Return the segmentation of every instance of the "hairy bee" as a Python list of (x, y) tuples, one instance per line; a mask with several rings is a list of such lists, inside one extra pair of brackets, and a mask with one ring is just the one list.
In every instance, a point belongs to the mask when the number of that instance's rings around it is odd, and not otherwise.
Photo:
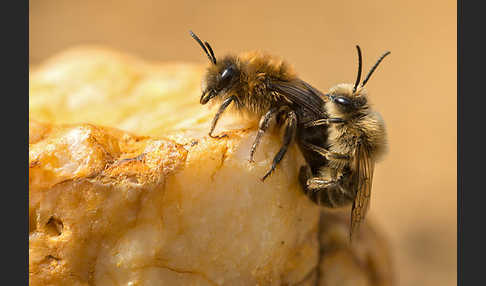
[[(368, 102), (368, 97), (365, 85), (379, 64), (390, 52), (384, 53), (370, 70), (364, 81), (360, 84), (362, 65), (361, 49), (357, 46), (359, 65), (357, 80), (354, 84), (339, 84), (331, 88), (326, 97), (325, 109), (326, 117), (305, 124), (301, 134), (301, 149), (308, 157), (317, 156), (321, 160), (308, 161), (309, 165), (301, 168), (299, 175), (302, 186), (309, 198), (318, 204), (333, 208), (345, 206), (352, 202), (350, 240), (364, 218), (369, 206), (375, 162), (386, 152), (386, 134), (384, 122), (379, 114), (372, 110)], [(326, 129), (328, 136), (324, 144), (313, 144), (307, 137), (320, 128)]]
[(295, 138), (298, 127), (304, 122), (314, 121), (324, 116), (322, 93), (307, 83), (298, 78), (291, 66), (280, 58), (258, 51), (243, 53), (236, 56), (229, 55), (216, 59), (213, 50), (208, 42), (203, 42), (190, 30), (190, 35), (197, 41), (211, 62), (203, 79), (202, 87), (203, 91), (200, 100), (201, 105), (213, 101), (222, 102), (212, 121), (209, 136), (215, 138), (220, 138), (226, 135), (214, 136), (213, 132), (221, 115), (229, 105), (233, 104), (238, 111), (260, 117), (259, 129), (250, 151), (250, 161), (253, 162), (254, 153), (268, 127), (272, 118), (277, 118), (277, 123), (284, 127), (283, 143), (280, 149), (273, 159), (272, 166), (262, 178), (262, 182), (273, 172), (278, 164), (283, 158), (288, 148)]

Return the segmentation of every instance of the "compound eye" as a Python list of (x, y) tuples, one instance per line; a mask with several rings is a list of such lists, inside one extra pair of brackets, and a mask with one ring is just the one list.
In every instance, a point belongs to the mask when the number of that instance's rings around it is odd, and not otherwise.
[(220, 86), (223, 87), (227, 86), (230, 82), (235, 72), (234, 68), (232, 67), (228, 67), (221, 73), (221, 77)]
[(336, 97), (335, 100), (335, 102), (341, 105), (345, 106), (349, 106), (351, 103), (352, 102), (348, 99), (344, 97)]

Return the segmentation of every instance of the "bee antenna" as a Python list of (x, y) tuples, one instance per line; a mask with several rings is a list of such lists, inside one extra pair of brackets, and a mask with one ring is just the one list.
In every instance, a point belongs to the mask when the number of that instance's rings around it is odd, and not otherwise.
[(366, 84), (370, 77), (381, 62), (385, 57), (391, 53), (392, 52), (388, 51), (381, 56), (375, 64), (370, 70), (368, 74), (365, 79), (361, 85), (362, 86), (364, 86)]
[(215, 64), (216, 64), (216, 59), (213, 51), (209, 43), (205, 41), (204, 43), (208, 49), (210, 53), (213, 60), (212, 62)]
[(358, 73), (356, 81), (353, 89), (353, 93), (355, 92), (360, 81), (362, 69), (362, 57), (361, 50), (359, 46), (360, 45), (356, 45), (357, 50), (358, 54), (358, 63), (359, 61)]
[(207, 46), (208, 44), (210, 51), (211, 49), (211, 55), (208, 51), (206, 47), (203, 43), (199, 38), (197, 35), (196, 35), (190, 30), (189, 32), (192, 38), (194, 38), (199, 44), (201, 46), (208, 57), (210, 61), (211, 62), (215, 64), (216, 64), (216, 60), (214, 57), (214, 55), (211, 48), (210, 47), (208, 43)]

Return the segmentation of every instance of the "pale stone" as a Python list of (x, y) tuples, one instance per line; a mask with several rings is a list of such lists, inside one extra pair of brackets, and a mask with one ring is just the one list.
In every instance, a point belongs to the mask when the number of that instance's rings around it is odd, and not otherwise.
[[(281, 141), (278, 130), (274, 129), (267, 134), (257, 150), (254, 163), (248, 162), (249, 150), (255, 135), (257, 119), (225, 114), (215, 133), (224, 132), (230, 136), (222, 139), (211, 139), (207, 135), (214, 110), (199, 104), (200, 80), (204, 67), (182, 63), (151, 64), (107, 50), (86, 47), (65, 52), (30, 73), (29, 176), (29, 263), (30, 285), (316, 285), (334, 285), (343, 276), (365, 285), (390, 285), (388, 259), (385, 246), (375, 244), (382, 239), (369, 231), (367, 223), (363, 226), (364, 232), (353, 247), (346, 241), (347, 221), (332, 220), (325, 226), (326, 216), (302, 192), (297, 180), (298, 169), (304, 163), (296, 145), (292, 146), (275, 172), (264, 183), (260, 179), (268, 169)], [(343, 229), (342, 233), (329, 242), (323, 241), (334, 228)], [(369, 259), (378, 267), (365, 267)], [(334, 253), (325, 249), (340, 249)]]

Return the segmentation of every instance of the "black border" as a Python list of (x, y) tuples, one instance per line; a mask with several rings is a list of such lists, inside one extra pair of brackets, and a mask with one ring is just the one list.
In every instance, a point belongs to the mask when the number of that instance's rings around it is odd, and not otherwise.
[(486, 145), (483, 139), (486, 128), (486, 121), (483, 116), (486, 112), (485, 95), (482, 88), (486, 84), (484, 68), (486, 46), (483, 44), (484, 32), (484, 10), (477, 1), (467, 1), (467, 6), (461, 1), (457, 1), (457, 33), (458, 38), (457, 79), (458, 94), (457, 107), (458, 132), (457, 141), (457, 186), (458, 190), (457, 199), (458, 244), (457, 249), (458, 259), (457, 267), (458, 285), (484, 285), (485, 277), (484, 261), (486, 238), (483, 221), (486, 216), (486, 195), (486, 186), (482, 180), (485, 176)]
[(1, 110), (2, 134), (2, 155), (7, 157), (2, 158), (3, 179), (1, 191), (2, 205), (1, 211), (2, 225), (3, 269), (2, 273), (7, 274), (5, 285), (28, 285), (29, 228), (28, 211), (28, 111), (29, 77), (29, 1), (12, 1), (4, 2), (1, 19), (2, 39), (2, 77), (2, 106)]

